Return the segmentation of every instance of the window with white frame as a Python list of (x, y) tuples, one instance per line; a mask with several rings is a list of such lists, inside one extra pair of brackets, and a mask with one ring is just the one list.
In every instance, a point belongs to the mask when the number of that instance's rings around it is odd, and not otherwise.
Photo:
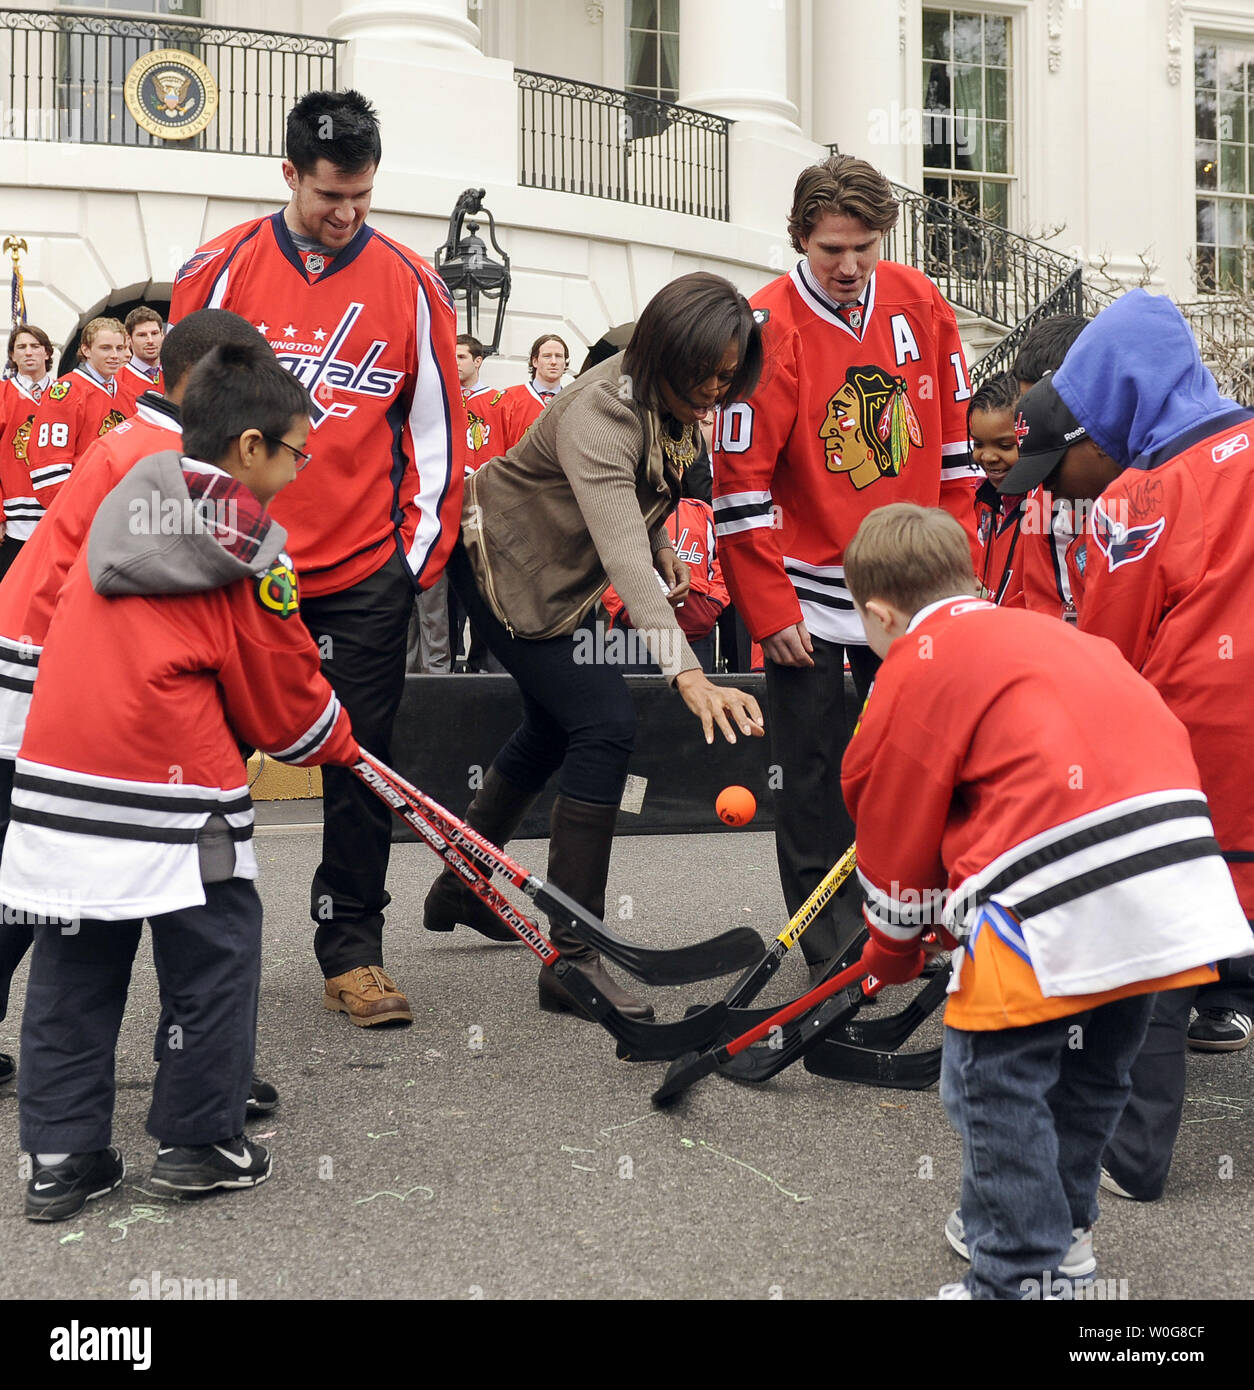
[(1254, 40), (1199, 38), (1195, 51), (1195, 136), (1196, 270), (1197, 289), (1206, 292), (1244, 291), (1254, 287), (1254, 268), (1249, 247), (1254, 240)]
[(679, 0), (626, 0), (627, 31), (625, 88), (628, 92), (674, 103), (678, 98), (679, 70)]
[(1009, 16), (946, 7), (923, 9), (923, 104), (924, 192), (977, 214), (1007, 227), (1013, 178), (1012, 22)]

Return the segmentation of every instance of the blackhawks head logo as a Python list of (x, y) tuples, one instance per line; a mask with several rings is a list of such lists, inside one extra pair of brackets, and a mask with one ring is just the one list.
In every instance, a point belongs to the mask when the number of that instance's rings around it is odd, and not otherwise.
[(817, 432), (825, 450), (827, 470), (848, 475), (853, 485), (860, 490), (886, 476), (898, 476), (905, 468), (911, 447), (921, 448), (924, 441), (919, 421), (910, 401), (905, 380), (892, 377), (876, 366), (850, 367), (844, 383), (829, 400), (826, 416)]
[(477, 452), (487, 444), (491, 433), (491, 427), (484, 421), (468, 411), (467, 446), (473, 452)]
[(118, 409), (113, 409), (107, 414), (102, 423), (97, 435), (103, 435), (107, 433), (118, 425), (124, 422), (125, 416)]
[(260, 606), (282, 619), (286, 619), (299, 611), (298, 582), (289, 555), (281, 554), (271, 566), (258, 580), (257, 595)]

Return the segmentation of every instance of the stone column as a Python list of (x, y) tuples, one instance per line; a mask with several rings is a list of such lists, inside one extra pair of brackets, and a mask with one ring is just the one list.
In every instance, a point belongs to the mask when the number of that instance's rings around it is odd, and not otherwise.
[(864, 0), (817, 0), (812, 9), (812, 47), (805, 60), (812, 64), (812, 134), (820, 143), (838, 143), (841, 152), (863, 157), (893, 180), (906, 181), (909, 155), (904, 141), (920, 139), (918, 118), (911, 119), (908, 109), (920, 84), (905, 81), (904, 65), (908, 53), (918, 57), (920, 37), (913, 30), (922, 24), (916, 6), (905, 17), (894, 4), (866, 4)]

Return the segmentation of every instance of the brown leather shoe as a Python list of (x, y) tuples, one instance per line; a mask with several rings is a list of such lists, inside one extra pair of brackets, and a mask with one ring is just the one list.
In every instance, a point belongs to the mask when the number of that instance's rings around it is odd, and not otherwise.
[(378, 966), (360, 967), (326, 980), (323, 1001), (324, 1009), (346, 1013), (353, 1024), (362, 1027), (395, 1023), (412, 1023), (413, 1018), (408, 1001), (384, 970)]

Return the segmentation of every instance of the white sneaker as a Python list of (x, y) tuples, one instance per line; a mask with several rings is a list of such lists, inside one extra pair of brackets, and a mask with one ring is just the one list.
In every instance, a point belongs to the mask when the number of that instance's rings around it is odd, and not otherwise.
[[(1074, 1228), (1072, 1244), (1059, 1267), (1059, 1274), (1063, 1277), (1074, 1280), (1094, 1273), (1097, 1264), (1093, 1251), (1093, 1236), (1091, 1228)], [(953, 1249), (964, 1259), (969, 1261), (970, 1255), (965, 1239), (963, 1223), (959, 1212), (954, 1209), (945, 1223), (944, 1232)]]
[(929, 1296), (928, 1301), (972, 1301), (972, 1295), (968, 1286), (963, 1282), (957, 1282), (942, 1286), (936, 1295)]
[(1099, 1184), (1100, 1188), (1124, 1199), (1135, 1201), (1141, 1200), (1123, 1188), (1103, 1166), (1100, 1171)]

